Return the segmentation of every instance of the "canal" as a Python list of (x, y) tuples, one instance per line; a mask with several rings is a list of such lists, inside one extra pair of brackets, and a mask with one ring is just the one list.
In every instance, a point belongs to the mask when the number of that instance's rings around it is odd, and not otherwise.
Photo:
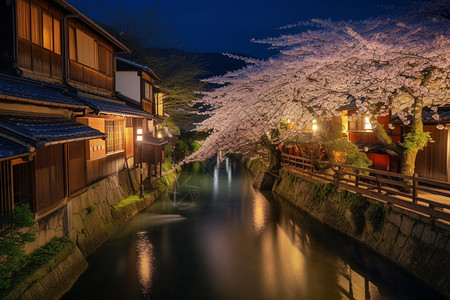
[(220, 168), (207, 168), (205, 163), (196, 163), (189, 166), (181, 174), (173, 188), (168, 194), (146, 210), (138, 214), (88, 257), (89, 268), (63, 299), (395, 299), (440, 299), (434, 292), (395, 266), (353, 240), (295, 211), (285, 202), (254, 190), (251, 185), (252, 176), (237, 163), (226, 160)]

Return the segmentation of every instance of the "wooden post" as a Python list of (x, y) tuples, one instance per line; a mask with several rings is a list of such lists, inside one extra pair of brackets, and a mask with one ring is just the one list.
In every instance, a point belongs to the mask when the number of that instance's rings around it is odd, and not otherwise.
[(360, 172), (358, 168), (355, 173), (355, 187), (358, 187), (359, 185), (359, 172)]
[(412, 201), (415, 203), (417, 203), (417, 182), (418, 184), (417, 179), (417, 175), (415, 172), (413, 175), (413, 182), (412, 186), (413, 190), (412, 195)]
[(381, 193), (381, 188), (380, 175), (378, 174), (376, 174), (377, 185), (378, 193)]

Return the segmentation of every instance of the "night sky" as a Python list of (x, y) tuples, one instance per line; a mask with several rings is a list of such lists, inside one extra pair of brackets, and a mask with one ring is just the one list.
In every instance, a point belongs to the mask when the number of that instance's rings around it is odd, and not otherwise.
[[(389, 11), (389, 7), (411, 5), (411, 0), (276, 0), (229, 0), (225, 1), (205, 0), (129, 0), (120, 2), (120, 5), (131, 5), (127, 8), (134, 12), (158, 5), (158, 20), (164, 20), (170, 29), (172, 35), (177, 37), (177, 45), (184, 50), (195, 52), (229, 52), (247, 54), (259, 57), (266, 56), (270, 53), (261, 45), (256, 45), (249, 42), (250, 38), (262, 38), (270, 36), (276, 36), (285, 32), (277, 29), (278, 27), (314, 18), (330, 18), (335, 20), (360, 19), (385, 13)], [(98, 13), (99, 7), (110, 4), (112, 0), (67, 0), (76, 8), (95, 20), (102, 20), (102, 15)]]

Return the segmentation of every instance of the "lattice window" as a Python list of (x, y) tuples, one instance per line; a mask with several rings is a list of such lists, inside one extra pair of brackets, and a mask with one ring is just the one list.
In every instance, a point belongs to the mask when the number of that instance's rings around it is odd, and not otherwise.
[(114, 143), (114, 120), (105, 120), (105, 132), (107, 136), (106, 139), (106, 151), (107, 153), (116, 151), (115, 150)]
[(124, 149), (123, 144), (123, 121), (121, 120), (115, 120), (114, 123), (114, 145), (115, 151), (123, 150)]
[(125, 118), (126, 124), (125, 122), (125, 127), (133, 127), (133, 118), (129, 117), (127, 117)]
[(117, 151), (124, 150), (123, 140), (124, 134), (123, 126), (124, 124), (123, 120), (105, 120), (105, 132), (107, 136), (106, 141), (106, 152), (108, 153)]

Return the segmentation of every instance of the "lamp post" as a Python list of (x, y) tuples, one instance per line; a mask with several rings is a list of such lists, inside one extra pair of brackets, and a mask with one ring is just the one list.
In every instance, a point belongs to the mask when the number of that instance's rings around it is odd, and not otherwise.
[(139, 141), (141, 142), (140, 157), (140, 193), (139, 197), (142, 198), (144, 198), (144, 194), (143, 177), (143, 170), (142, 166), (143, 158), (143, 130), (140, 128), (138, 128), (137, 131), (137, 139), (138, 143)]

